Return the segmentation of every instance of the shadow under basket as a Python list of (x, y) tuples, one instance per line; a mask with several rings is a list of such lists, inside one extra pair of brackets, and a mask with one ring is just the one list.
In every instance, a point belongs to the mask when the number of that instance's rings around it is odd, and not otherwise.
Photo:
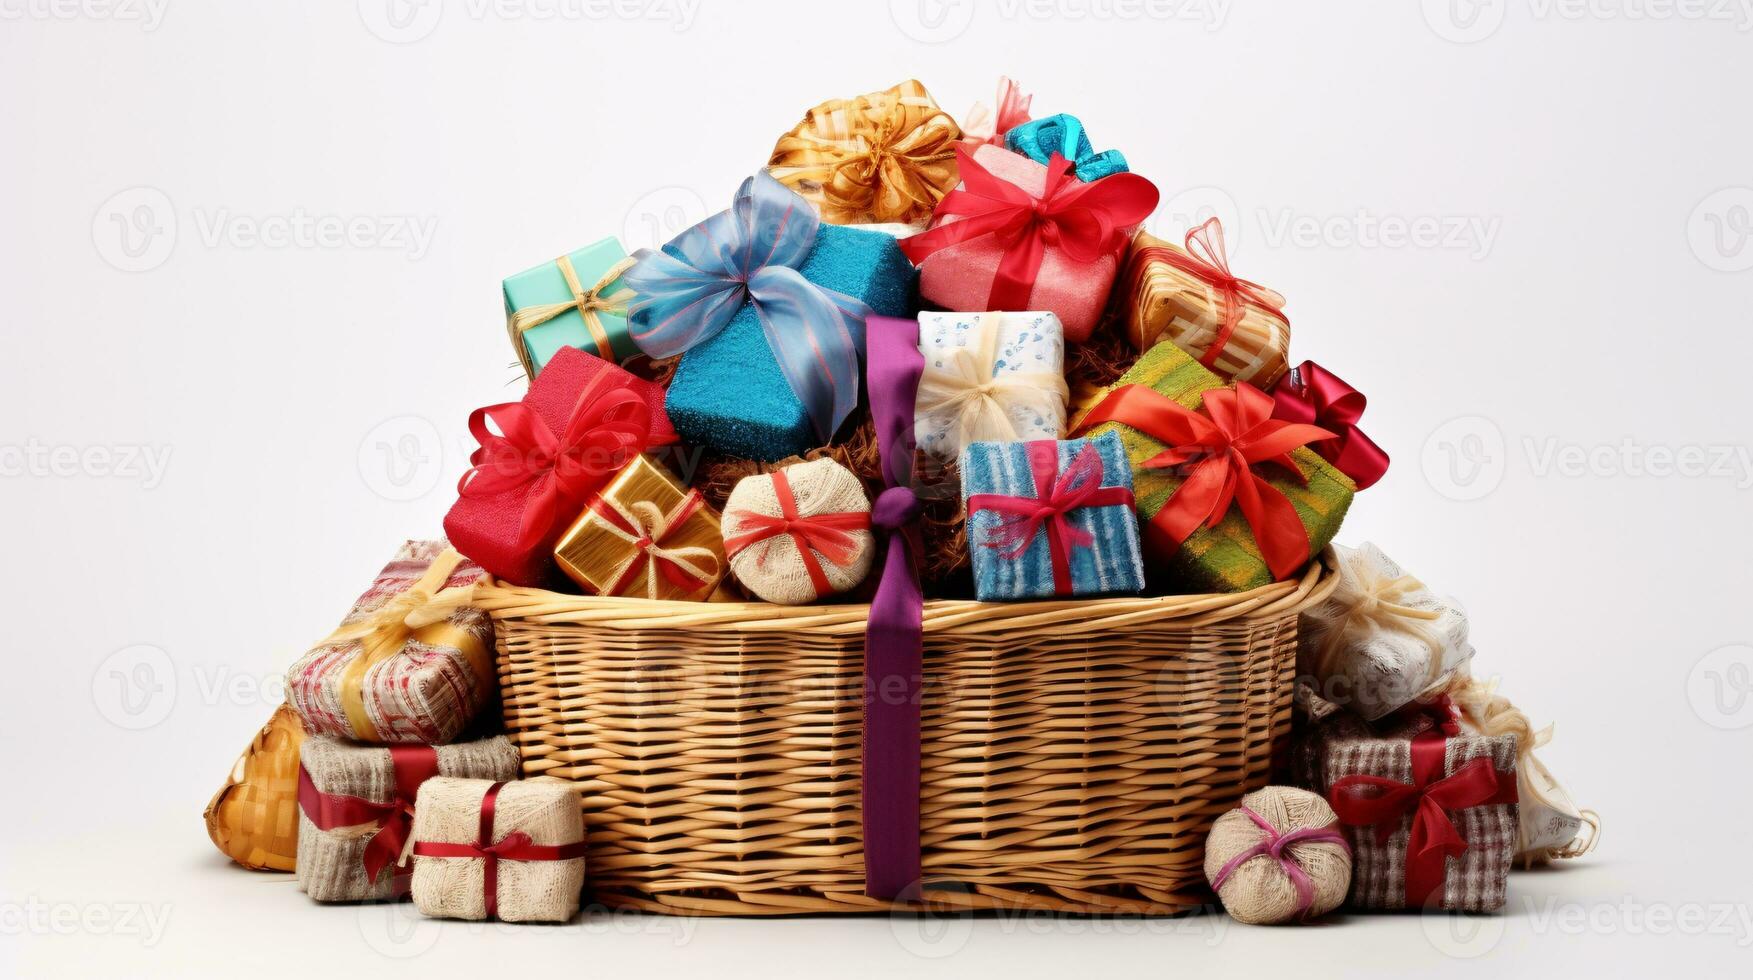
[[(1289, 734), (1298, 613), (1330, 595), (1338, 580), (1328, 552), (1301, 579), (1237, 594), (993, 604), (934, 600), (925, 605), (921, 817), (924, 894), (928, 906), (1084, 913), (1173, 914), (1210, 902), (1203, 875), (1203, 845), (1211, 822), (1267, 780)], [(526, 776), (565, 779), (580, 788), (588, 830), (587, 891), (606, 906), (675, 913), (741, 915), (884, 911), (893, 903), (865, 896), (861, 823), (862, 648), (867, 605), (784, 606), (574, 596), (495, 585), (479, 597), (495, 619), (506, 731), (521, 755)]]

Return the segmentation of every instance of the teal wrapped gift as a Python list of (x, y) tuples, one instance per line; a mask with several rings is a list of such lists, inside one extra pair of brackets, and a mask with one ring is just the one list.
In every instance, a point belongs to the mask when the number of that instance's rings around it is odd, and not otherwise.
[(639, 353), (628, 332), (627, 312), (633, 293), (620, 278), (634, 264), (618, 241), (610, 237), (503, 280), (508, 330), (527, 374), (532, 380), (558, 349), (567, 345), (616, 363), (623, 362)]
[(1073, 162), (1076, 176), (1088, 183), (1113, 174), (1128, 172), (1127, 162), (1119, 150), (1094, 151), (1092, 143), (1080, 120), (1071, 115), (1061, 114), (1022, 123), (1006, 132), (1006, 142), (1009, 149), (1046, 166), (1054, 152)]
[(731, 208), (686, 231), (657, 252), (643, 251), (625, 279), (637, 294), (629, 316), (635, 345), (654, 358), (682, 355), (666, 396), (666, 412), (685, 441), (736, 457), (773, 462), (829, 443), (858, 404), (866, 315), (909, 316), (914, 309), (916, 274), (891, 235), (845, 226), (823, 225), (807, 202), (763, 172), (744, 182)]
[(1144, 588), (1142, 549), (1134, 506), (1132, 470), (1122, 442), (1113, 432), (1089, 439), (971, 443), (962, 453), (959, 466), (968, 518), (967, 534), (977, 598), (983, 601), (1136, 593)]

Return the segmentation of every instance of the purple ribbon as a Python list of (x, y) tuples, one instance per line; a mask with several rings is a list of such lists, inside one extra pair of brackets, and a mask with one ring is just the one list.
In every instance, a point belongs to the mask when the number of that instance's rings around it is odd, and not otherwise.
[(883, 899), (918, 900), (921, 882), (920, 836), (922, 640), (923, 596), (916, 566), (923, 547), (919, 521), (922, 505), (913, 490), (915, 445), (914, 429), (917, 389), (924, 367), (917, 320), (872, 316), (867, 320), (867, 386), (886, 488), (873, 505), (872, 525), (887, 546), (880, 581), (870, 607), (865, 642), (864, 730), (862, 792), (866, 895)]
[(1302, 828), (1282, 833), (1270, 822), (1247, 806), (1241, 806), (1239, 810), (1252, 820), (1265, 834), (1261, 841), (1230, 859), (1212, 879), (1212, 888), (1216, 892), (1233, 872), (1248, 861), (1261, 856), (1267, 856), (1278, 862), (1291, 881), (1298, 894), (1297, 912), (1299, 916), (1308, 914), (1314, 900), (1314, 889), (1311, 879), (1292, 855), (1286, 853), (1287, 849), (1298, 843), (1315, 842), (1336, 843), (1349, 854), (1351, 849), (1343, 834), (1334, 828)]

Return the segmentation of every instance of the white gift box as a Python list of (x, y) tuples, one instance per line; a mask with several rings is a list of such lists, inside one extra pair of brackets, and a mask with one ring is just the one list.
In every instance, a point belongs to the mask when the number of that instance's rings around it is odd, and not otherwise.
[(1064, 378), (1064, 327), (1052, 312), (996, 312), (976, 313), (930, 312), (919, 314), (921, 352), (926, 363), (917, 401), (915, 432), (918, 447), (939, 460), (953, 462), (968, 443), (982, 441), (1006, 442), (1057, 439), (1064, 437), (1068, 391)]

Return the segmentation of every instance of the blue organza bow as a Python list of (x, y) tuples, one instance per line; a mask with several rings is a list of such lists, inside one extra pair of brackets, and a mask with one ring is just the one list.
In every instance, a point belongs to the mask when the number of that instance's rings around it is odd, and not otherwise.
[(631, 338), (642, 351), (653, 358), (676, 356), (714, 337), (727, 326), (747, 302), (753, 304), (780, 369), (809, 416), (822, 443), (826, 444), (857, 404), (865, 319), (872, 312), (860, 300), (818, 287), (799, 272), (817, 238), (818, 216), (806, 201), (763, 171), (742, 183), (731, 208), (683, 232), (660, 251), (642, 250), (622, 281), (637, 294), (630, 307)]
[(1116, 149), (1095, 153), (1092, 144), (1079, 119), (1066, 113), (1018, 124), (1007, 132), (1006, 141), (1009, 149), (1045, 165), (1055, 152), (1074, 163), (1076, 176), (1082, 181), (1089, 182), (1114, 174), (1128, 172), (1128, 166), (1122, 153)]

